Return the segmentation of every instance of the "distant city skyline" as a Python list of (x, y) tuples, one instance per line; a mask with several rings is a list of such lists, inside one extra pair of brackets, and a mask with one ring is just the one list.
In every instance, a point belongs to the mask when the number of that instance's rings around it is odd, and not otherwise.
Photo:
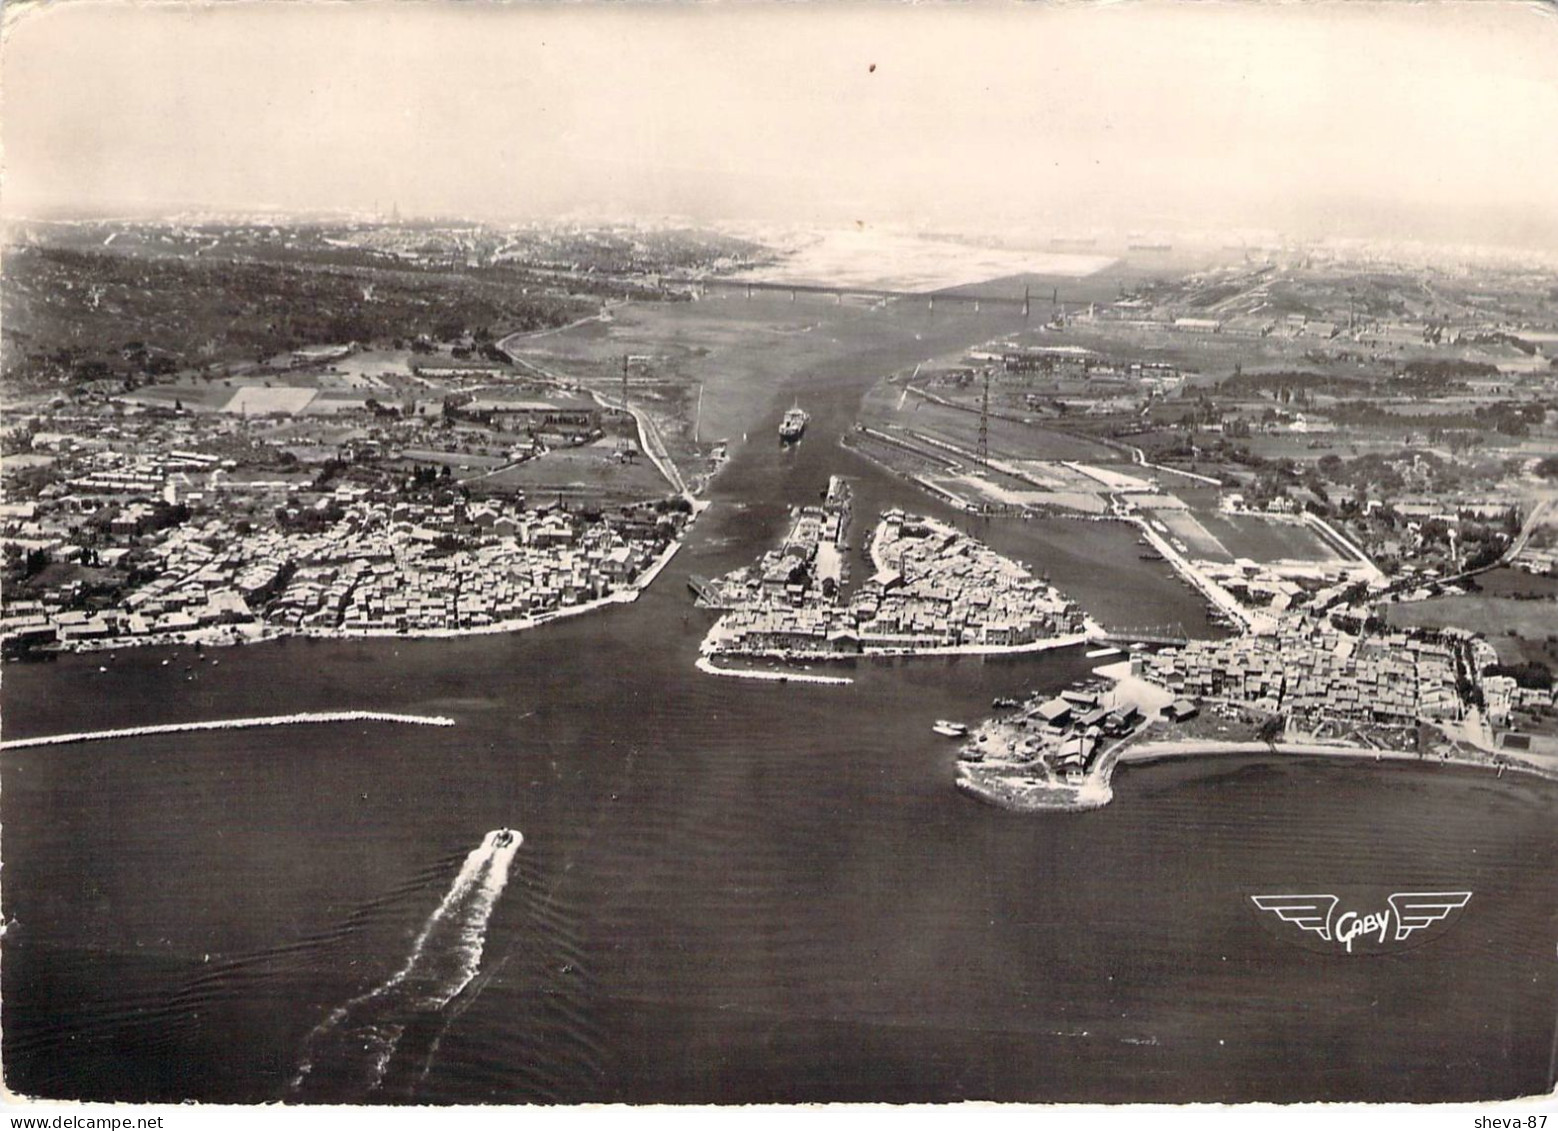
[(6, 217), (206, 211), (351, 212), (519, 220), (580, 215), (803, 224), (920, 225), (950, 231), (1155, 231), (1262, 229), (1302, 238), (1330, 236), (1558, 249), (1558, 20), (1541, 5), (1491, 3), (1041, 7), (577, 5), (261, 4), (196, 9), (89, 2), (7, 13), (3, 65), (5, 172), (0, 201)]

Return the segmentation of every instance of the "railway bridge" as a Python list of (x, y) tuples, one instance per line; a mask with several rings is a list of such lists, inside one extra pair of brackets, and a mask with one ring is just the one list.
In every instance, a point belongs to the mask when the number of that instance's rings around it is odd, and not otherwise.
[[(741, 291), (750, 297), (757, 293), (788, 293), (793, 301), (798, 295), (832, 295), (841, 302), (847, 297), (901, 301), (924, 301), (932, 311), (939, 304), (973, 306), (976, 310), (983, 306), (1018, 309), (1026, 317), (1030, 315), (1034, 300), (1026, 287), (1021, 295), (1000, 295), (941, 292), (914, 292), (864, 287), (845, 287), (817, 284), (748, 280), (716, 277), (706, 278), (681, 278), (662, 276), (660, 280), (662, 285), (694, 288), (705, 294), (710, 290)], [(1052, 288), (1049, 304), (1051, 308), (1062, 308), (1057, 288)]]

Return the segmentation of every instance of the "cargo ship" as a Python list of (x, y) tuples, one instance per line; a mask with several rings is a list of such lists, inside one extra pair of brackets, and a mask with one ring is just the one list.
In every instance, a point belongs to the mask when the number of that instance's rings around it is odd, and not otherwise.
[(782, 440), (793, 441), (801, 437), (809, 420), (809, 415), (797, 405), (786, 412), (779, 426), (779, 435)]

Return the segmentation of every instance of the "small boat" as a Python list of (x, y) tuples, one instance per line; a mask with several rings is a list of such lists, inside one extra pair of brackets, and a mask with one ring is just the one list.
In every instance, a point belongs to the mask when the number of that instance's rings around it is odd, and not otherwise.
[(499, 830), (493, 841), (493, 846), (499, 848), (506, 847), (514, 843), (515, 835), (512, 830), (506, 829)]
[(992, 707), (998, 709), (1002, 709), (1019, 707), (1021, 704), (1020, 700), (1011, 697), (997, 696), (992, 701)]
[(948, 737), (963, 737), (967, 735), (968, 731), (967, 725), (947, 720), (936, 720), (932, 728), (935, 733)]

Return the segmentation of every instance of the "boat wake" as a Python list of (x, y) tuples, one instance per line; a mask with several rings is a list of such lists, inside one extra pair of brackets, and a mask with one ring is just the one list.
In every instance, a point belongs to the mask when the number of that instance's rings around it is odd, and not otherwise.
[(491, 831), (466, 858), (445, 897), (424, 924), (404, 965), (385, 982), (337, 1007), (309, 1033), (289, 1092), (295, 1097), (341, 1099), (379, 1091), (410, 1031), (427, 1037), (414, 1043), (428, 1045), (419, 1059), (430, 1059), (450, 1019), (448, 1008), (478, 978), (489, 918), (508, 880), (511, 864), (523, 837), (516, 831), (504, 829)]

